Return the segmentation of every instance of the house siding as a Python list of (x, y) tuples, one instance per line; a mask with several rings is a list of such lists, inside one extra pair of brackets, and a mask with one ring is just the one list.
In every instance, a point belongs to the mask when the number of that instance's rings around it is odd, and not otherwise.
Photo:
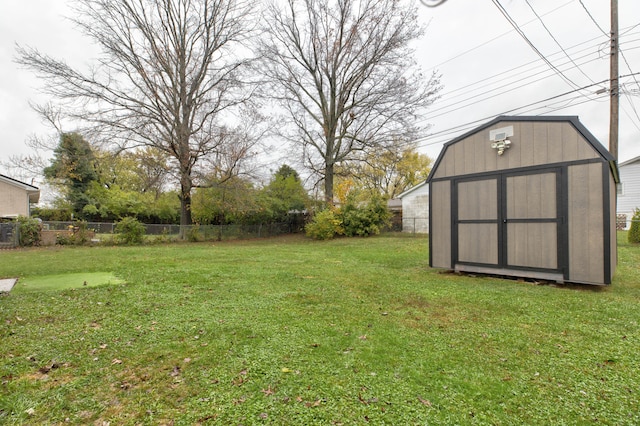
[(29, 205), (28, 196), (25, 190), (13, 185), (0, 181), (0, 217), (11, 217), (19, 215), (25, 216), (29, 215)]
[(402, 214), (403, 224), (402, 228), (403, 232), (418, 233), (429, 233), (429, 189), (428, 185), (424, 184), (412, 190), (411, 189), (400, 196), (402, 201)]
[(623, 193), (618, 196), (617, 212), (620, 213), (632, 214), (635, 208), (640, 208), (640, 157), (635, 162), (628, 164), (622, 164), (619, 168), (620, 180), (623, 187)]

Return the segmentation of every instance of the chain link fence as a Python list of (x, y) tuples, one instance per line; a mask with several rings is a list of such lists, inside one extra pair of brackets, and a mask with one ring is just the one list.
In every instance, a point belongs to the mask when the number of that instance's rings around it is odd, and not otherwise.
[[(395, 232), (401, 230), (402, 232), (418, 234), (428, 234), (429, 230), (429, 219), (424, 217), (402, 217), (400, 223), (397, 219), (392, 228)], [(628, 230), (632, 222), (632, 214), (617, 214), (616, 227), (617, 230)]]
[(633, 222), (638, 222), (633, 220), (632, 221), (633, 214), (629, 213), (630, 214), (617, 214), (616, 221), (616, 229), (620, 231), (621, 230), (628, 230)]
[[(304, 224), (294, 221), (286, 223), (268, 223), (249, 225), (194, 225), (184, 226), (172, 224), (144, 224), (147, 235), (161, 238), (176, 239), (183, 235), (194, 240), (224, 240), (241, 239), (262, 238), (286, 234), (301, 232)], [(99, 240), (102, 235), (112, 236), (115, 232), (116, 223), (87, 222), (87, 229), (95, 233), (95, 238)], [(68, 221), (47, 221), (42, 223), (44, 231), (64, 231), (73, 230), (77, 223)]]
[(416, 234), (429, 234), (429, 221), (428, 217), (402, 217), (402, 232)]
[(13, 248), (17, 247), (19, 244), (19, 228), (17, 222), (9, 222), (5, 223), (0, 223), (0, 249)]

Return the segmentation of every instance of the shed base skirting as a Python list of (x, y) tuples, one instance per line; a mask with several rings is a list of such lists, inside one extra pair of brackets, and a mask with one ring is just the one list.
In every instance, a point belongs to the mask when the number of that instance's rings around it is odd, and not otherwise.
[(455, 269), (456, 272), (468, 272), (486, 274), (508, 276), (537, 279), (547, 281), (553, 281), (559, 283), (564, 283), (564, 279), (563, 274), (559, 273), (542, 272), (527, 270), (519, 270), (487, 267), (456, 264)]

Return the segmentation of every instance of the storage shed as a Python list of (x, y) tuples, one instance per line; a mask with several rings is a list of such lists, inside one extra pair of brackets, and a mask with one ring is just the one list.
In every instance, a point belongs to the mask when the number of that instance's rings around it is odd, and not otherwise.
[(501, 116), (445, 144), (429, 176), (430, 263), (432, 267), (461, 271), (600, 285), (610, 284), (616, 267), (616, 185), (619, 181), (615, 159), (575, 117), (556, 116), (546, 117), (521, 117)]

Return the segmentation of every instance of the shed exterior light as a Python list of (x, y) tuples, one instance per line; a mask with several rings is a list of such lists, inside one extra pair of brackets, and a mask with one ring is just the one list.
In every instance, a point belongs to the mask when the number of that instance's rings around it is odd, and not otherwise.
[(507, 127), (499, 128), (490, 131), (491, 148), (496, 149), (499, 156), (503, 155), (505, 150), (509, 148), (512, 142), (507, 138), (514, 135), (513, 126), (509, 126)]

